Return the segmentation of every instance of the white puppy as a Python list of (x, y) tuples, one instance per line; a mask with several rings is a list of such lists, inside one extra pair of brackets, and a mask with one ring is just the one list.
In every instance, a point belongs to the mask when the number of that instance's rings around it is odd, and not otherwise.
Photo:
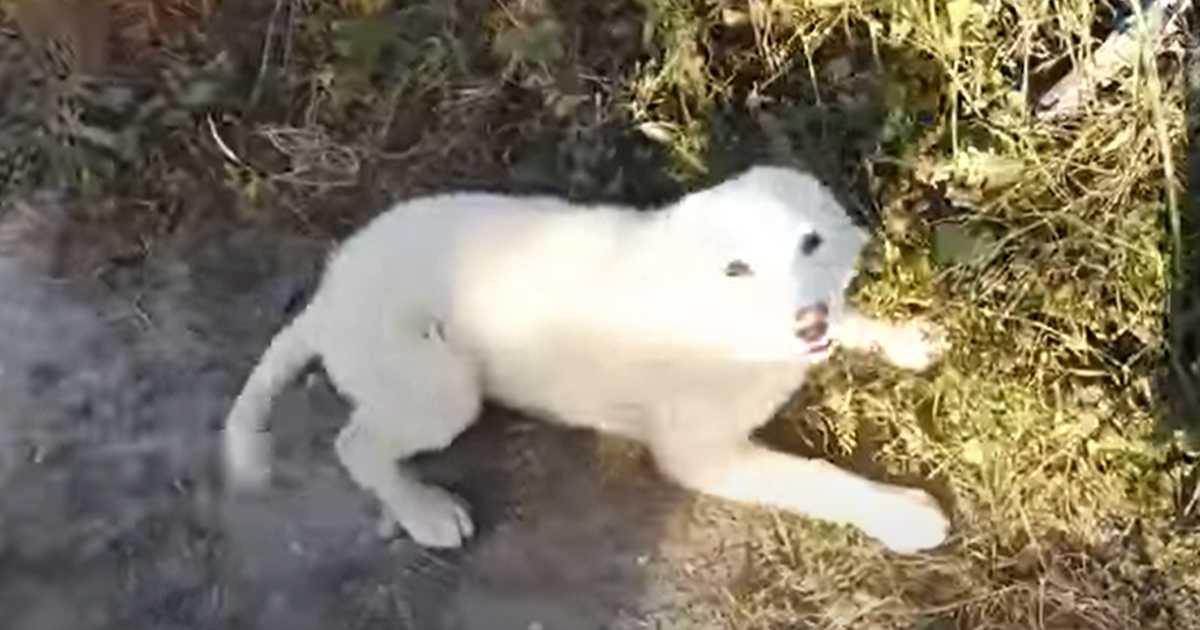
[(321, 286), (306, 309), (276, 336), (252, 373), (226, 421), (226, 452), (229, 477), (238, 488), (266, 483), (270, 464), (266, 418), (273, 397), (309, 359), (319, 356), (334, 383), (354, 404), (353, 416), (336, 439), (336, 453), (354, 481), (380, 498), (387, 513), (421, 545), (456, 548), (474, 531), (463, 502), (439, 487), (425, 484), (399, 459), (448, 446), (478, 415), (483, 397), (567, 424), (615, 433), (647, 444), (662, 471), (687, 488), (732, 500), (751, 502), (858, 527), (897, 552), (937, 547), (947, 535), (948, 519), (926, 492), (873, 482), (822, 461), (789, 456), (757, 445), (748, 438), (798, 389), (809, 366), (827, 357), (833, 343), (858, 350), (878, 350), (895, 365), (925, 369), (942, 349), (922, 324), (894, 325), (866, 318), (848, 309), (842, 298), (867, 235), (852, 224), (832, 195), (810, 176), (782, 168), (758, 167), (712, 188), (693, 193), (662, 209), (640, 212), (622, 207), (573, 205), (557, 198), (458, 193), (411, 200), (380, 216), (344, 243), (331, 257)]

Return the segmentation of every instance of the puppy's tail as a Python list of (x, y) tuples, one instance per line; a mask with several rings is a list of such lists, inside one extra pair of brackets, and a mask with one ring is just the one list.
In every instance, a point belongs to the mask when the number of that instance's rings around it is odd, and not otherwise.
[(225, 421), (223, 451), (226, 479), (234, 488), (247, 489), (261, 488), (269, 482), (272, 456), (271, 440), (267, 418), (274, 398), (316, 353), (309, 340), (313, 307), (311, 304), (275, 336), (251, 373)]

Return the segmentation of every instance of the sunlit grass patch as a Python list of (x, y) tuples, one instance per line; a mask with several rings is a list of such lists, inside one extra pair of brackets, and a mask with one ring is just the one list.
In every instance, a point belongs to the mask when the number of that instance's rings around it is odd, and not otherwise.
[(748, 627), (785, 627), (803, 621), (814, 627), (1184, 627), (1197, 584), (1194, 535), (1175, 526), (1187, 456), (1174, 436), (1159, 431), (1162, 408), (1153, 380), (1163, 363), (1163, 312), (1173, 278), (1174, 245), (1167, 229), (1172, 208), (1166, 190), (1180, 185), (1175, 164), (1183, 158), (1184, 122), (1181, 56), (1167, 52), (1115, 78), (1076, 115), (1055, 120), (1037, 116), (1034, 99), (1071, 65), (1085, 62), (1113, 21), (1113, 8), (1093, 2), (765, 2), (700, 8), (692, 2), (652, 1), (659, 57), (642, 67), (632, 92), (635, 115), (662, 130), (684, 166), (702, 171), (710, 137), (704, 113), (760, 97), (783, 116), (852, 102), (826, 74), (831, 64), (844, 68), (855, 46), (869, 51), (882, 111), (873, 149), (862, 155), (882, 238), (873, 248), (856, 300), (882, 316), (928, 316), (947, 326), (956, 346), (942, 367), (919, 377), (854, 362), (833, 367), (814, 385), (825, 398), (785, 413), (798, 426), (822, 425), (831, 454), (852, 459), (866, 445), (878, 467), (894, 473), (927, 475), (954, 497), (958, 528), (955, 543), (940, 555), (909, 559), (886, 557), (874, 547), (852, 545), (829, 527), (786, 519), (762, 524), (760, 579), (739, 593), (731, 624)]

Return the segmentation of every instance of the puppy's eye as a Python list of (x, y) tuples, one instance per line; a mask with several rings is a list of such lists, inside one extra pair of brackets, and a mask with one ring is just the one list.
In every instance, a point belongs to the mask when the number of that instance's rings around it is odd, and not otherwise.
[(805, 235), (802, 239), (800, 245), (800, 250), (803, 255), (808, 256), (814, 253), (818, 247), (822, 244), (823, 240), (821, 236), (816, 232), (812, 232)]
[(733, 260), (725, 267), (725, 275), (728, 277), (744, 277), (753, 275), (753, 270), (747, 263), (741, 260)]

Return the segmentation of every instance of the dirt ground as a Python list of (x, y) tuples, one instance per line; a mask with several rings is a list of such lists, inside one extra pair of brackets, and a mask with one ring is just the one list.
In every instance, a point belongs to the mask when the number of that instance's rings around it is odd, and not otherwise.
[[(3, 359), (0, 422), (0, 607), (9, 630), (108, 628), (341, 628), (488, 629), (645, 627), (682, 615), (694, 622), (744, 560), (732, 532), (690, 527), (704, 516), (651, 472), (636, 454), (599, 468), (601, 448), (593, 434), (557, 430), (494, 409), (446, 454), (424, 458), (424, 471), (470, 500), (481, 533), (461, 552), (428, 552), (402, 538), (385, 542), (374, 534), (374, 504), (350, 483), (331, 456), (331, 438), (347, 410), (317, 370), (281, 399), (274, 416), (280, 447), (280, 483), (266, 496), (237, 501), (222, 491), (214, 466), (213, 432), (256, 354), (310, 286), (323, 247), (309, 240), (211, 224), (180, 243), (163, 242), (145, 262), (87, 278), (53, 277), (52, 256), (7, 256), (0, 261), (0, 355)], [(39, 225), (38, 239), (64, 227)]]

